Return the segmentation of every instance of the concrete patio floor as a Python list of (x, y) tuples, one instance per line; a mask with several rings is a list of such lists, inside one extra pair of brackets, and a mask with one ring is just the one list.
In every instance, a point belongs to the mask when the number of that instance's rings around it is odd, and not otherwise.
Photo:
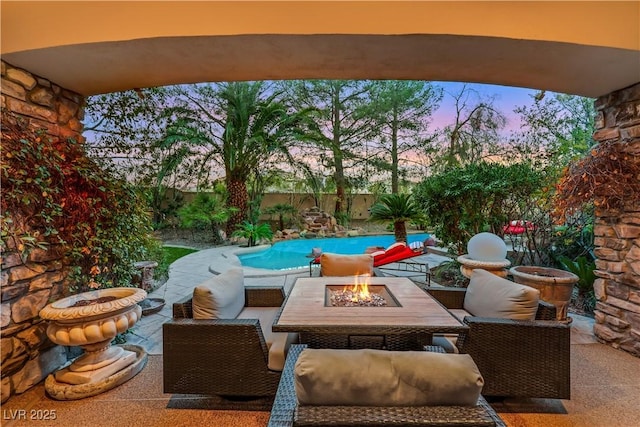
[[(185, 426), (266, 426), (269, 414), (265, 412), (210, 410), (204, 401), (188, 396), (175, 396), (162, 393), (162, 324), (172, 317), (172, 303), (189, 295), (194, 286), (212, 276), (211, 270), (219, 272), (238, 264), (233, 247), (222, 247), (199, 251), (179, 259), (171, 267), (168, 281), (148, 297), (165, 299), (167, 305), (160, 311), (142, 318), (127, 337), (128, 343), (144, 346), (150, 355), (148, 364), (140, 374), (121, 386), (95, 397), (74, 401), (55, 401), (47, 396), (42, 384), (12, 398), (2, 406), (2, 426), (38, 425), (43, 426), (118, 426), (122, 425)], [(640, 359), (597, 342), (592, 332), (593, 318), (569, 314), (573, 318), (571, 356), (572, 398), (568, 400), (540, 399), (509, 399), (491, 404), (510, 427), (573, 427), (577, 426), (594, 427), (631, 427), (640, 425)], [(288, 290), (298, 277), (309, 276), (308, 268), (283, 274), (266, 274), (262, 271), (246, 271), (246, 286), (285, 286)], [(29, 420), (30, 413), (38, 414), (37, 410), (54, 411), (57, 420)], [(26, 418), (20, 419), (15, 416), (23, 409)], [(436, 264), (439, 259), (433, 257), (425, 260)]]

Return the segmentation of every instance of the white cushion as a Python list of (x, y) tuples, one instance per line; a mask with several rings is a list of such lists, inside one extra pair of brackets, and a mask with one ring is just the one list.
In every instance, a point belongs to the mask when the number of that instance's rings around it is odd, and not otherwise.
[(194, 288), (192, 302), (194, 319), (231, 319), (236, 318), (243, 308), (245, 303), (243, 272), (243, 268), (232, 268), (227, 271), (211, 278)]
[(516, 320), (534, 320), (537, 311), (540, 293), (537, 289), (507, 280), (481, 269), (474, 269), (464, 299), (463, 308), (474, 316), (483, 317), (504, 318)]
[(477, 404), (484, 381), (473, 359), (468, 354), (446, 354), (422, 351), (352, 350), (318, 349), (304, 349), (295, 364), (295, 388), (298, 401), (301, 405), (403, 406), (421, 406), (454, 405), (472, 406)]

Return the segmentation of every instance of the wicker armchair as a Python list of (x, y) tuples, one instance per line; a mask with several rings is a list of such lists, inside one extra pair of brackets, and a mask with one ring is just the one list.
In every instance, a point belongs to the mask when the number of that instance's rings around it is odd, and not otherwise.
[(298, 406), (294, 383), (294, 368), (297, 358), (306, 345), (305, 344), (292, 345), (288, 355), (271, 412), (268, 427), (315, 426), (451, 426), (492, 426), (505, 427), (504, 423), (481, 395), (476, 407), (450, 406), (392, 407), (325, 406)]
[[(469, 327), (467, 333), (459, 337), (456, 345), (461, 353), (471, 354), (486, 382), (482, 394), (486, 396), (551, 398), (570, 399), (570, 325), (555, 320), (555, 306), (540, 300), (535, 321), (519, 321), (504, 319), (468, 316), (463, 320)], [(430, 287), (424, 289), (449, 309), (462, 309), (466, 288), (442, 288)]]
[[(163, 381), (165, 393), (194, 394), (246, 397), (274, 396), (282, 373), (268, 369), (268, 348), (258, 319), (235, 319), (193, 320), (191, 298), (189, 297), (173, 305), (173, 319), (163, 325)], [(284, 292), (282, 288), (245, 288), (245, 307), (279, 307), (284, 300)]]

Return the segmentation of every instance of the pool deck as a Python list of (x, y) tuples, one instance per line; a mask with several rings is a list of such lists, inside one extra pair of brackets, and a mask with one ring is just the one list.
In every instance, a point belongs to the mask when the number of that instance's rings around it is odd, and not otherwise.
[[(134, 326), (133, 330), (127, 337), (127, 343), (143, 345), (150, 354), (162, 354), (162, 324), (171, 319), (172, 315), (172, 304), (192, 294), (194, 287), (215, 275), (220, 274), (234, 267), (242, 267), (236, 254), (250, 252), (265, 249), (269, 245), (250, 248), (235, 246), (224, 246), (201, 250), (178, 259), (170, 267), (168, 280), (161, 286), (149, 294), (149, 298), (161, 298), (165, 300), (165, 305), (162, 310), (149, 316), (145, 316)], [(309, 277), (309, 268), (290, 270), (270, 270), (244, 267), (245, 281), (245, 286), (283, 286), (287, 295), (298, 277)], [(433, 254), (426, 254), (411, 259), (412, 261), (428, 263), (431, 268), (449, 259), (445, 256)], [(314, 275), (318, 275), (318, 270), (314, 270)]]

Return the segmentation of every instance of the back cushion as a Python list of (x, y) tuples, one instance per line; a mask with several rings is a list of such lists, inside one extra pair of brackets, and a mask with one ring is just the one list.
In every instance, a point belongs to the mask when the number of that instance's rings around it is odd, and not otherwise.
[(236, 318), (244, 306), (245, 302), (243, 272), (243, 268), (231, 268), (226, 272), (211, 278), (194, 288), (192, 302), (194, 319), (231, 319)]
[(372, 256), (368, 254), (358, 255), (344, 255), (329, 253), (324, 253), (320, 256), (321, 272), (321, 276), (343, 276), (366, 275), (364, 274), (373, 275), (373, 260)]
[(539, 291), (531, 287), (519, 284), (499, 277), (482, 269), (474, 269), (470, 279), (463, 305), (464, 309), (475, 316), (501, 318), (517, 320), (534, 320), (537, 311), (539, 298)]

